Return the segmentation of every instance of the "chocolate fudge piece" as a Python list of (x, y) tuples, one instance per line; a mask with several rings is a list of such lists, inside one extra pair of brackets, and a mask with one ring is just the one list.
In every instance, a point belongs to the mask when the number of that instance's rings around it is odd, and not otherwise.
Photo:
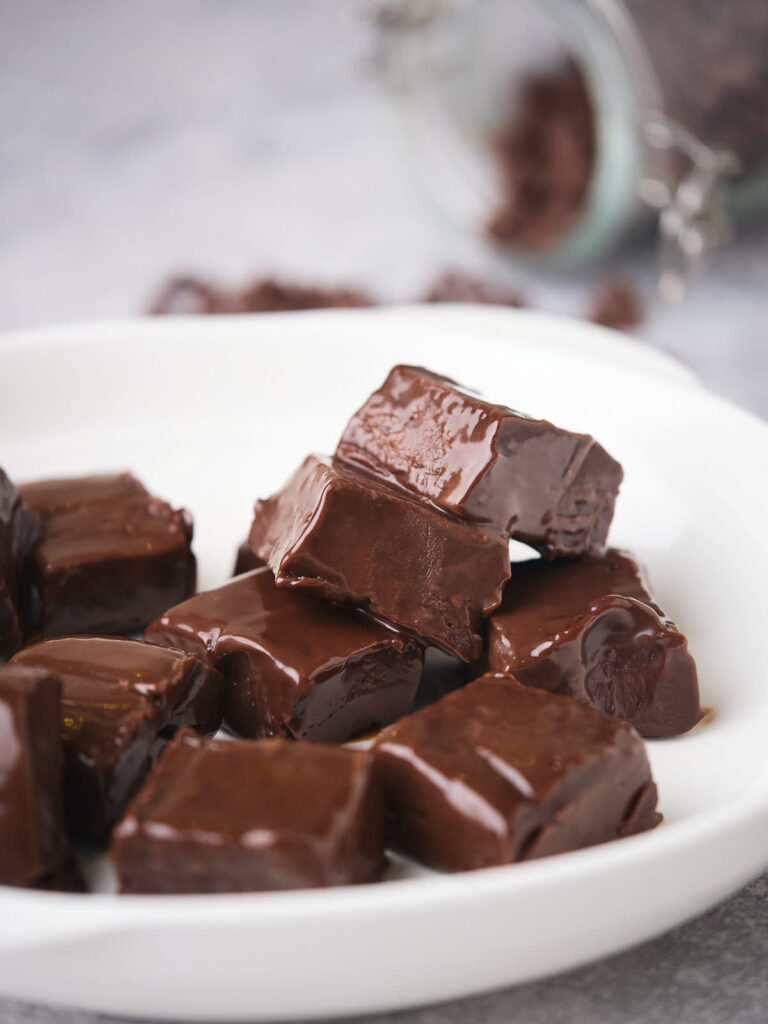
[(603, 549), (623, 474), (621, 467), (592, 437), (563, 430), (544, 420), (535, 420), (506, 407), (488, 403), (447, 378), (420, 367), (395, 366), (384, 383), (350, 419), (335, 453), (339, 459), (410, 491), (448, 513), (481, 525), (486, 530), (527, 543), (548, 557), (598, 552)]
[(111, 853), (123, 893), (235, 892), (316, 887), (375, 881), (383, 869), (384, 809), (366, 754), (338, 747), (296, 743), (279, 739), (260, 741), (206, 741), (184, 730), (169, 747), (115, 832)]
[(264, 568), (237, 577), (220, 588), (196, 596), (165, 613), (146, 630), (145, 638), (208, 656), (227, 678), (225, 724), (233, 731), (248, 738), (281, 735), (317, 741), (345, 741), (357, 734), (389, 723), (411, 711), (421, 672), (423, 653), (420, 643), (355, 610), (325, 602), (304, 593), (275, 586), (271, 572)]
[(479, 656), (482, 646), (481, 630), (484, 618), (500, 603), (501, 588), (509, 575), (507, 540), (490, 536), (402, 492), (333, 460), (309, 456), (283, 490), (267, 500), (257, 502), (249, 540), (250, 547), (273, 568), (278, 585), (305, 589), (328, 599), (354, 604), (414, 633), (468, 662)]
[(247, 540), (240, 545), (237, 554), (233, 572), (233, 576), (237, 576), (255, 569), (264, 567), (266, 564), (252, 549)]
[(433, 868), (456, 871), (504, 864), (582, 848), (650, 829), (657, 824), (656, 791), (643, 742), (627, 724), (567, 698), (522, 685), (509, 676), (487, 675), (385, 730), (373, 744), (373, 757), (390, 809), (396, 846)]
[(71, 633), (129, 633), (143, 628), (155, 615), (194, 592), (196, 573), (195, 560), (190, 547), (193, 529), (190, 515), (150, 495), (139, 481), (127, 473), (118, 475), (44, 481), (23, 486), (20, 491), (25, 502), (44, 521), (44, 535), (34, 551), (32, 583), (36, 610), (35, 634), (39, 637), (65, 635)]
[(629, 722), (644, 737), (674, 736), (692, 728), (702, 718), (696, 667), (685, 638), (651, 598), (637, 562), (629, 554), (611, 549), (604, 557), (548, 564), (538, 559), (512, 565), (512, 575), (501, 606), (489, 619), (488, 665), (494, 671), (514, 673), (519, 682), (567, 695)]
[(181, 726), (191, 725), (211, 734), (221, 723), (223, 701), (223, 679), (210, 665), (188, 653), (136, 640), (118, 638), (72, 637), (45, 641), (25, 649), (14, 656), (13, 664), (31, 666), (54, 673), (62, 682), (61, 721), (59, 728), (64, 740), (65, 770), (65, 800), (71, 831), (98, 844), (105, 842), (113, 825), (153, 765), (168, 737)]
[(27, 602), (26, 595), (26, 582), (30, 552), (38, 536), (39, 524), (20, 497), (19, 492), (0, 467), (0, 658), (8, 656), (22, 645), (26, 623)]
[(62, 753), (60, 736), (61, 682), (47, 671), (18, 666), (0, 666), (0, 884), (35, 887), (61, 870), (69, 855), (64, 826), (62, 780)]

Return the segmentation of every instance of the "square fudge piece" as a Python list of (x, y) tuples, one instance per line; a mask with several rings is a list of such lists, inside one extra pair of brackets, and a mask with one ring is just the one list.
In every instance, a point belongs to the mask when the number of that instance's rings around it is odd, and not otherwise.
[(508, 541), (485, 533), (421, 501), (333, 460), (309, 456), (283, 490), (267, 500), (257, 502), (249, 540), (250, 548), (272, 568), (278, 585), (310, 591), (324, 598), (356, 605), (419, 636), (468, 662), (481, 654), (483, 620), (500, 603), (502, 586), (509, 576)]
[(160, 612), (195, 591), (196, 565), (191, 549), (192, 522), (188, 512), (176, 509), (149, 494), (139, 481), (127, 474), (44, 481), (23, 486), (20, 491), (25, 502), (43, 521), (43, 535), (34, 552), (32, 581), (36, 620), (35, 633), (40, 637), (82, 633), (128, 633), (141, 629)]
[(627, 724), (565, 698), (519, 684), (511, 677), (487, 675), (385, 730), (371, 748), (392, 818), (397, 847), (433, 868), (455, 871), (500, 865), (582, 848), (650, 829), (658, 823), (655, 786), (642, 740)]
[(115, 832), (111, 853), (123, 893), (185, 893), (278, 890), (359, 883), (377, 880), (383, 868), (384, 823), (382, 802), (366, 753), (335, 747), (276, 739), (261, 741), (206, 741), (184, 730), (167, 749)]
[(512, 578), (506, 588), (502, 605), (489, 619), (488, 667), (493, 671), (514, 674), (520, 682), (563, 694), (628, 721), (641, 735), (649, 737), (673, 736), (691, 729), (702, 717), (696, 667), (683, 636), (652, 599), (637, 562), (627, 553), (611, 550), (605, 556), (574, 561), (547, 563), (537, 559), (512, 565)]
[(42, 669), (55, 674), (62, 682), (60, 733), (63, 737), (65, 761), (65, 800), (71, 831), (97, 844), (105, 843), (114, 824), (153, 765), (169, 736), (181, 726), (190, 725), (212, 734), (221, 722), (223, 703), (223, 679), (210, 665), (188, 653), (139, 641), (119, 638), (75, 637), (48, 640), (22, 650), (14, 658), (12, 663)]
[(22, 500), (17, 489), (0, 467), (0, 658), (9, 656), (23, 644), (26, 625), (28, 598), (28, 581), (30, 553), (39, 536), (39, 523)]
[(61, 708), (61, 682), (49, 672), (18, 666), (0, 666), (0, 884), (35, 887), (42, 885), (48, 877), (59, 873), (70, 857), (64, 827), (62, 775), (62, 754), (60, 734)]
[(234, 733), (253, 738), (281, 735), (310, 740), (343, 742), (362, 732), (388, 724), (412, 709), (424, 658), (421, 644), (356, 610), (324, 602), (300, 592), (278, 588), (268, 568), (241, 575), (221, 587), (196, 596), (165, 613), (146, 630), (145, 638), (208, 656), (226, 677), (225, 723)]
[(527, 543), (549, 557), (599, 552), (605, 543), (623, 473), (620, 465), (590, 436), (571, 432), (481, 399), (449, 379), (420, 367), (396, 365), (383, 384), (349, 421), (335, 453), (338, 458), (405, 489), (453, 515), (475, 522), (487, 530)]

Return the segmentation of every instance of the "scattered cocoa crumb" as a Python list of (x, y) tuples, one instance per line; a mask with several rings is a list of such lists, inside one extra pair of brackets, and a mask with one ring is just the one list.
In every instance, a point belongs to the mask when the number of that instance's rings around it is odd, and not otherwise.
[(241, 289), (228, 290), (215, 285), (204, 279), (193, 276), (178, 276), (170, 279), (159, 291), (148, 307), (150, 315), (192, 315), (290, 311), (323, 308), (363, 307), (374, 305), (373, 300), (363, 292), (346, 288), (326, 289), (286, 283), (271, 278), (255, 279)]
[(492, 240), (542, 251), (555, 245), (576, 222), (584, 206), (592, 174), (595, 146), (594, 118), (588, 89), (584, 78), (575, 63), (569, 62), (559, 70), (531, 76), (523, 83), (521, 95), (508, 122), (491, 141), (498, 163), (502, 197), (485, 228)]
[(640, 297), (634, 286), (626, 279), (619, 277), (609, 277), (599, 283), (593, 295), (588, 317), (592, 322), (620, 330), (630, 330), (640, 325), (645, 318)]
[(193, 276), (176, 276), (169, 279), (158, 291), (147, 307), (147, 312), (151, 315), (200, 315), (224, 312), (222, 307), (225, 299), (225, 294), (211, 283)]
[(447, 271), (436, 278), (421, 300), (428, 303), (440, 303), (447, 302), (488, 304), (517, 307), (526, 305), (520, 293), (512, 289), (489, 284), (457, 271)]

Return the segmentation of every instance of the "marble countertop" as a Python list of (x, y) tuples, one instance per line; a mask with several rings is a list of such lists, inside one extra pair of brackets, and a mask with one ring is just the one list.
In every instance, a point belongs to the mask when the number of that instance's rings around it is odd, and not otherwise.
[[(441, 271), (451, 266), (521, 287), (533, 306), (580, 314), (586, 309), (597, 272), (564, 277), (501, 264), (481, 243), (450, 228), (416, 189), (398, 142), (395, 120), (370, 71), (367, 27), (354, 0), (132, 0), (131, 4), (90, 0), (0, 1), (0, 329), (141, 312), (154, 288), (169, 273), (187, 268), (234, 283), (265, 272), (320, 283), (358, 284), (387, 301), (411, 301)], [(768, 1021), (768, 875), (697, 921), (628, 953), (562, 977), (449, 1006), (370, 1020), (425, 1024), (459, 1021), (469, 1024), (645, 1024), (658, 1021), (702, 1024), (744, 1024)], [(652, 257), (648, 251), (627, 252), (611, 262), (639, 284), (649, 313), (639, 337), (680, 357), (717, 391), (762, 416), (768, 416), (768, 229), (757, 223), (716, 260), (683, 306), (664, 310), (654, 300)], [(92, 1017), (0, 1002), (1, 1024), (85, 1024)]]

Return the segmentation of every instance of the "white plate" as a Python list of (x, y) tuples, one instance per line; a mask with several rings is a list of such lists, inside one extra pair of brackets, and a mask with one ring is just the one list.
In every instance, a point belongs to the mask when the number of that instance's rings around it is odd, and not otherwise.
[(539, 977), (627, 947), (671, 927), (723, 898), (768, 864), (768, 681), (765, 668), (765, 612), (768, 428), (705, 391), (679, 365), (624, 338), (585, 324), (526, 312), (451, 308), (302, 314), (248, 318), (125, 322), (14, 334), (0, 341), (0, 461), (18, 481), (53, 474), (131, 467), (157, 492), (195, 512), (202, 585), (214, 585), (228, 576), (236, 546), (247, 530), (253, 498), (278, 486), (308, 450), (331, 450), (348, 415), (396, 361), (420, 362), (483, 390), (489, 397), (596, 435), (625, 465), (626, 478), (611, 539), (636, 551), (647, 562), (661, 602), (688, 633), (700, 668), (703, 701), (717, 710), (714, 720), (683, 738), (648, 744), (666, 822), (653, 833), (538, 862), (453, 876), (421, 876), (374, 886), (280, 894), (183, 897), (74, 896), (0, 889), (0, 992), (8, 996), (125, 1014), (180, 1018), (272, 1020), (381, 1010), (441, 1000)]

